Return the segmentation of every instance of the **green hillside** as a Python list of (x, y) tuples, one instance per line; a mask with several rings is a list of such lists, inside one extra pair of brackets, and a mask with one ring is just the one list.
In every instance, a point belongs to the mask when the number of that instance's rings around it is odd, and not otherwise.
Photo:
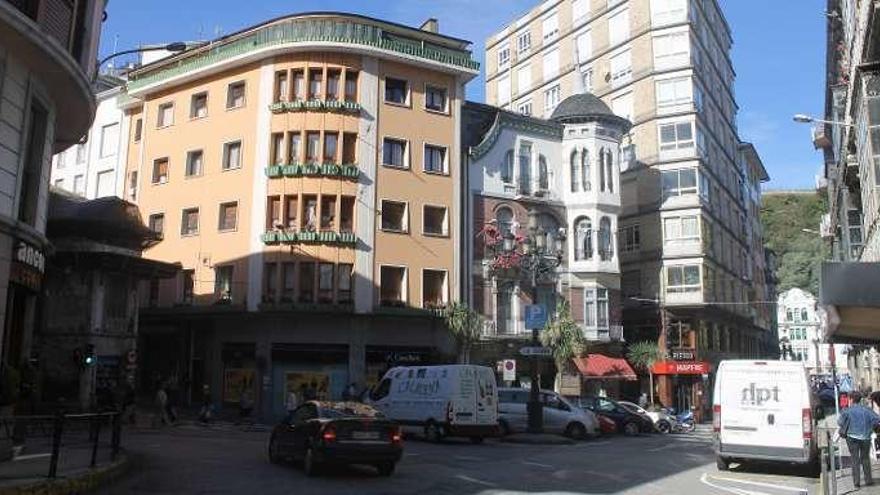
[(818, 230), (821, 216), (826, 210), (825, 197), (812, 193), (770, 193), (764, 195), (761, 216), (764, 229), (765, 245), (777, 253), (779, 283), (778, 288), (779, 293), (794, 287), (805, 289), (814, 294), (818, 294), (819, 282), (819, 267), (822, 260), (826, 259), (827, 249), (820, 237), (815, 233), (805, 232), (801, 229)]

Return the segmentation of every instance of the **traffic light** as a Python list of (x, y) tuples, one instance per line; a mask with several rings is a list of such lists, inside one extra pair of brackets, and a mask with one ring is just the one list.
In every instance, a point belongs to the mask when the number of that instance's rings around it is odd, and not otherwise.
[(84, 346), (75, 348), (73, 354), (74, 361), (81, 368), (86, 368), (95, 365), (97, 360), (94, 345), (89, 344)]

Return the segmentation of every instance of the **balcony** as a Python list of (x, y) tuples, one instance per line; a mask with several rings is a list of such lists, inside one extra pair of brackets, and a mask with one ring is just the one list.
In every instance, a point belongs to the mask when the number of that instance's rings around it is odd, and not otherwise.
[(495, 339), (526, 339), (531, 338), (531, 331), (528, 332), (520, 330), (521, 325), (519, 321), (506, 331), (503, 330), (499, 332), (497, 322), (488, 320), (483, 322), (483, 328), (481, 333), (481, 337), (488, 340)]
[(264, 233), (261, 237), (262, 242), (267, 245), (271, 245), (282, 244), (286, 245), (301, 244), (322, 244), (342, 246), (355, 246), (357, 243), (357, 235), (351, 232), (319, 231), (304, 231), (272, 230)]
[(603, 342), (607, 343), (612, 342), (623, 342), (623, 325), (612, 325), (606, 328), (588, 328), (584, 329), (584, 337), (591, 342)]
[(335, 100), (298, 100), (287, 102), (277, 102), (269, 105), (269, 109), (273, 114), (277, 114), (289, 112), (319, 112), (324, 111), (331, 112), (359, 114), (362, 108), (360, 104), (356, 102)]
[(270, 178), (291, 177), (336, 177), (357, 180), (360, 174), (358, 166), (355, 164), (338, 165), (334, 163), (329, 163), (319, 164), (315, 163), (301, 164), (292, 163), (285, 165), (271, 165), (265, 168), (266, 176)]

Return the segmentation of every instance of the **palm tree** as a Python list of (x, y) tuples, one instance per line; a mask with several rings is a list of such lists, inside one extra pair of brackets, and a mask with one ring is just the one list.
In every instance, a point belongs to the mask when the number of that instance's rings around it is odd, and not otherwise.
[(541, 334), (542, 345), (550, 348), (558, 371), (557, 383), (561, 383), (560, 379), (563, 372), (572, 370), (573, 364), (573, 359), (585, 356), (588, 349), (588, 344), (582, 330), (572, 318), (569, 304), (564, 299), (557, 302), (556, 315), (548, 324)]
[(665, 353), (656, 342), (645, 341), (630, 344), (627, 356), (630, 362), (637, 367), (647, 370), (649, 377), (650, 404), (653, 406), (654, 402), (653, 376), (652, 368), (655, 363), (665, 358)]
[(470, 351), (473, 344), (479, 340), (483, 324), (483, 319), (481, 315), (472, 309), (466, 303), (456, 302), (446, 306), (443, 313), (444, 320), (459, 348), (459, 361), (463, 364), (468, 364), (470, 360)]

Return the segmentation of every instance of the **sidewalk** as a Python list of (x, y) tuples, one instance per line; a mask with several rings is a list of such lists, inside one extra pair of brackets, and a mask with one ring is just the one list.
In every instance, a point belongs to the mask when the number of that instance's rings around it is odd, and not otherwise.
[(55, 480), (47, 479), (51, 455), (51, 450), (45, 453), (43, 448), (34, 448), (35, 453), (19, 455), (12, 460), (0, 463), (0, 495), (19, 495), (36, 494), (45, 495), (79, 493), (87, 492), (111, 481), (124, 474), (129, 465), (129, 459), (123, 451), (118, 454), (115, 461), (111, 459), (110, 449), (106, 447), (99, 449), (94, 469), (90, 467), (91, 457), (91, 449), (87, 446), (65, 447), (60, 456)]
[(837, 475), (837, 494), (841, 495), (849, 493), (855, 493), (869, 495), (880, 495), (880, 460), (872, 459), (872, 474), (875, 485), (869, 486), (864, 486), (864, 472), (861, 477), (862, 485), (859, 490), (855, 490), (852, 480), (852, 473), (849, 454), (845, 441), (839, 441), (837, 446), (843, 467), (842, 469), (838, 468)]

